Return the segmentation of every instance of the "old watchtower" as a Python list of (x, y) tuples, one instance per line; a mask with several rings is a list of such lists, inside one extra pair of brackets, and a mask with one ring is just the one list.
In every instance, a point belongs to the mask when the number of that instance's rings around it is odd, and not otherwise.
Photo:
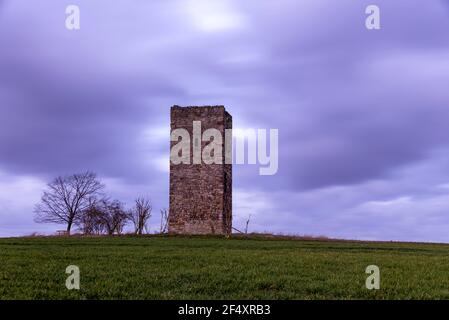
[[(232, 117), (222, 106), (184, 107), (175, 106), (171, 107), (171, 131), (178, 129), (186, 129), (190, 136), (189, 146), (191, 151), (189, 163), (183, 163), (175, 164), (170, 160), (169, 233), (194, 234), (230, 234), (232, 226), (232, 164), (228, 159), (229, 153), (225, 152), (226, 147), (232, 146), (232, 138), (229, 140), (229, 134), (232, 127)], [(206, 164), (201, 158), (200, 163), (194, 163), (193, 159), (195, 147), (202, 149), (211, 142), (194, 136), (194, 121), (197, 126), (199, 120), (201, 124), (201, 134), (208, 129), (216, 129), (220, 132), (223, 139), (221, 145), (223, 152), (218, 156), (223, 160), (219, 163)], [(171, 141), (172, 148), (179, 141)]]

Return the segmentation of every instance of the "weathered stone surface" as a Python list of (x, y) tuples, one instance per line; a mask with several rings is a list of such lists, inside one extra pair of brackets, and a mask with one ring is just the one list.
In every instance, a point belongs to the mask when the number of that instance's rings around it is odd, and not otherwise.
[[(174, 164), (170, 162), (170, 199), (169, 232), (187, 234), (231, 234), (232, 222), (232, 164), (225, 164), (225, 129), (232, 129), (232, 118), (223, 106), (186, 107), (172, 106), (171, 111), (171, 130), (184, 127), (191, 135), (191, 151), (195, 142), (193, 138), (193, 121), (201, 121), (201, 128), (202, 132), (210, 128), (215, 128), (221, 132), (223, 139), (222, 143), (223, 159), (222, 164), (193, 164), (193, 151), (191, 155), (191, 164)], [(202, 149), (209, 142), (201, 142)], [(172, 147), (177, 142), (171, 142)]]

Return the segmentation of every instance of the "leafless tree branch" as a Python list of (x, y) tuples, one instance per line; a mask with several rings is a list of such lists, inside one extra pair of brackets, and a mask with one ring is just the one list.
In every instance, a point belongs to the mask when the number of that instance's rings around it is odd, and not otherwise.
[(58, 177), (48, 184), (48, 188), (43, 194), (40, 203), (35, 206), (35, 221), (39, 223), (48, 223), (67, 224), (67, 233), (70, 233), (72, 227), (81, 217), (82, 213), (88, 209), (99, 195), (104, 187), (97, 179), (96, 175), (91, 172), (86, 172), (63, 177)]

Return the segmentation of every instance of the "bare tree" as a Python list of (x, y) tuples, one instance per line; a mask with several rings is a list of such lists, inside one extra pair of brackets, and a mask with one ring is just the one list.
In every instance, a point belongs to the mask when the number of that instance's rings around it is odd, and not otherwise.
[(249, 233), (248, 232), (248, 227), (250, 222), (251, 216), (251, 214), (249, 214), (247, 221), (246, 219), (245, 234)]
[(86, 210), (82, 212), (79, 219), (77, 219), (76, 224), (83, 234), (89, 235), (96, 234), (100, 234), (104, 232), (105, 228), (103, 221), (103, 217), (104, 213), (102, 209), (99, 205), (97, 201), (93, 201), (90, 205)]
[(102, 222), (106, 230), (109, 235), (113, 235), (114, 233), (121, 234), (128, 218), (128, 216), (124, 209), (123, 204), (117, 200), (112, 201), (103, 200), (103, 207)]
[(58, 177), (48, 185), (48, 190), (44, 191), (40, 203), (35, 206), (35, 221), (39, 223), (54, 223), (67, 225), (67, 233), (70, 233), (73, 224), (80, 218), (82, 213), (87, 210), (100, 193), (104, 186), (97, 179), (96, 175), (91, 172), (89, 172), (62, 177)]
[(160, 210), (161, 218), (160, 232), (161, 234), (166, 233), (168, 232), (168, 228), (169, 214), (168, 210), (165, 208), (164, 208)]
[(123, 207), (123, 204), (117, 200), (110, 201), (109, 199), (103, 198), (103, 199), (93, 202), (88, 209), (83, 212), (77, 222), (80, 230), (85, 234), (98, 234), (107, 233), (108, 235), (121, 234), (128, 218), (128, 216)]
[(148, 220), (151, 217), (152, 209), (151, 201), (147, 198), (143, 197), (140, 197), (135, 200), (135, 207), (129, 212), (128, 217), (134, 225), (135, 233), (139, 235), (143, 234), (144, 230), (146, 230)]

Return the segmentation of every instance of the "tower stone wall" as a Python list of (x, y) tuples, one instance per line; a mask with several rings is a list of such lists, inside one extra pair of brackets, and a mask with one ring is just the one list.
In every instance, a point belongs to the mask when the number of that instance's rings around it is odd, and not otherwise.
[[(225, 140), (225, 129), (232, 129), (232, 117), (222, 106), (187, 107), (172, 106), (171, 111), (171, 130), (182, 128), (187, 130), (190, 135), (190, 164), (174, 164), (170, 161), (169, 232), (184, 234), (230, 234), (232, 226), (232, 165), (229, 161), (225, 161), (225, 143), (232, 143), (232, 139)], [(201, 135), (206, 130), (212, 128), (217, 129), (222, 135), (222, 160), (220, 164), (206, 164), (202, 161), (198, 164), (193, 164), (193, 154), (194, 144), (201, 143), (201, 151), (209, 142), (204, 142), (193, 137), (193, 121), (201, 121)], [(171, 140), (171, 147), (178, 142)]]

